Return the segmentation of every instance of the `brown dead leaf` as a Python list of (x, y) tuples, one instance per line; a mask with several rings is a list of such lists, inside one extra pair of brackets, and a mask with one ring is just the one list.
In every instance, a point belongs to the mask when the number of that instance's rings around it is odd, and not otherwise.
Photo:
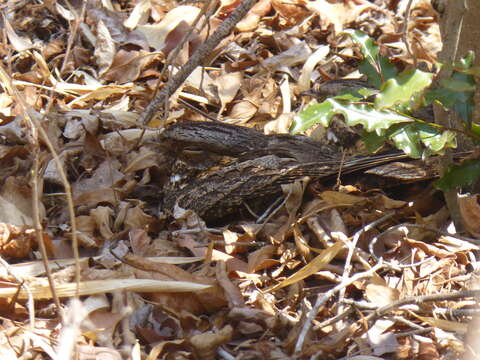
[(354, 205), (368, 200), (364, 197), (358, 196), (340, 192), (332, 191), (325, 191), (320, 194), (321, 198), (331, 205)]
[(85, 204), (93, 205), (102, 202), (108, 202), (114, 204), (119, 199), (113, 188), (114, 185), (125, 176), (118, 170), (121, 166), (120, 161), (107, 159), (99, 165), (90, 178), (83, 179), (73, 184), (72, 190), (76, 205)]
[(342, 242), (338, 242), (329, 248), (321, 251), (321, 254), (316, 257), (309, 263), (301, 269), (289, 277), (278, 284), (268, 289), (268, 291), (274, 291), (290, 285), (304, 279), (320, 270), (324, 265), (329, 264), (332, 259), (337, 255), (344, 246)]
[(96, 359), (109, 360), (121, 360), (122, 358), (120, 353), (114, 349), (106, 347), (99, 347), (88, 345), (77, 345), (78, 357), (79, 360), (92, 360)]
[(425, 254), (439, 258), (447, 258), (452, 256), (453, 254), (451, 252), (441, 249), (438, 247), (434, 245), (425, 243), (425, 242), (412, 239), (408, 237), (407, 237), (403, 240), (411, 247), (418, 248), (422, 250)]
[(160, 57), (158, 53), (152, 53), (141, 50), (129, 50), (121, 49), (113, 55), (114, 57), (110, 66), (103, 74), (102, 78), (106, 80), (113, 81), (119, 84), (123, 84), (137, 80), (141, 76), (143, 71), (147, 68), (147, 66)]
[(112, 226), (112, 222), (113, 210), (109, 207), (103, 206), (99, 206), (94, 209), (90, 210), (90, 215), (96, 225), (96, 227), (104, 240), (108, 240), (113, 237)]
[(143, 25), (136, 27), (146, 38), (150, 47), (152, 47), (157, 51), (163, 51), (166, 46), (167, 37), (178, 25), (182, 21), (190, 25), (191, 25), (200, 11), (198, 7), (187, 5), (181, 5), (174, 8), (167, 13), (160, 23), (153, 25)]
[[(0, 194), (0, 222), (15, 225), (34, 225), (33, 221), (32, 192), (28, 184), (26, 179), (19, 177), (13, 177), (11, 176), (6, 179), (2, 187)], [(44, 209), (42, 204), (39, 200), (40, 214), (40, 219), (43, 219), (44, 213)]]
[(252, 31), (256, 29), (261, 18), (266, 15), (271, 11), (272, 7), (271, 0), (259, 0), (253, 7), (244, 18), (237, 23), (236, 28), (238, 31), (243, 32)]
[(276, 247), (272, 245), (267, 245), (255, 251), (250, 253), (248, 257), (248, 268), (247, 273), (254, 273), (261, 270), (270, 268), (276, 265), (278, 265), (279, 261), (274, 259), (274, 255), (276, 250)]
[(220, 97), (221, 108), (219, 111), (220, 115), (226, 107), (235, 97), (238, 91), (241, 86), (243, 77), (241, 72), (236, 72), (226, 73), (222, 72), (222, 73), (215, 81), (217, 85), (219, 99)]
[(6, 34), (10, 43), (15, 50), (19, 52), (22, 52), (26, 50), (30, 49), (34, 46), (33, 45), (32, 41), (28, 38), (19, 36), (15, 31), (8, 20), (4, 13), (2, 13), (3, 20), (6, 32)]
[(225, 294), (225, 296), (229, 304), (229, 308), (240, 307), (245, 307), (245, 302), (238, 286), (233, 283), (228, 276), (226, 269), (225, 263), (221, 262), (218, 262), (216, 268), (216, 278), (219, 284), (222, 288)]
[(36, 235), (33, 229), (26, 227), (20, 227), (10, 224), (0, 223), (0, 252), (1, 256), (16, 258), (26, 258), (32, 250), (32, 246), (36, 243)]
[(184, 281), (179, 279), (190, 279), (187, 283), (197, 284), (205, 287), (205, 291), (198, 292), (194, 295), (187, 297), (180, 293), (175, 293), (169, 294), (152, 292), (148, 294), (144, 294), (147, 298), (158, 304), (162, 304), (169, 309), (179, 312), (184, 310), (194, 314), (201, 314), (213, 312), (226, 305), (226, 301), (224, 292), (218, 284), (213, 279), (195, 276), (175, 265), (156, 262), (140, 257), (133, 255), (127, 255), (123, 258), (126, 262), (135, 268), (134, 272), (138, 278), (162, 280), (174, 279), (183, 283)]
[(116, 50), (116, 47), (110, 34), (108, 29), (101, 19), (97, 24), (97, 31), (96, 44), (94, 54), (97, 63), (99, 67), (99, 75), (101, 76), (107, 72), (113, 62)]
[(225, 119), (231, 121), (235, 121), (235, 123), (245, 123), (253, 117), (257, 113), (258, 107), (250, 101), (244, 100), (240, 100), (242, 101), (235, 102), (232, 107), (231, 111), (229, 112), (228, 116), (225, 116)]
[(316, 0), (312, 1), (302, 1), (302, 5), (312, 12), (318, 14), (320, 17), (320, 22), (322, 30), (326, 30), (332, 25), (336, 34), (340, 33), (347, 25), (355, 21), (358, 16), (363, 12), (375, 8), (372, 4), (368, 3), (360, 5), (356, 5), (356, 1), (352, 0), (339, 1), (339, 0), (332, 1), (322, 0)]
[(215, 333), (206, 333), (193, 336), (190, 340), (192, 346), (199, 359), (215, 359), (217, 354), (218, 347), (228, 342), (232, 339), (233, 333), (233, 329), (229, 324)]
[(302, 0), (296, 1), (287, 1), (289, 2), (278, 0), (272, 0), (271, 2), (272, 6), (283, 18), (287, 20), (289, 24), (297, 24), (302, 21), (305, 17), (309, 15), (309, 13), (305, 7), (303, 6), (304, 4)]
[(365, 295), (368, 300), (378, 305), (379, 306), (383, 306), (392, 303), (400, 298), (400, 292), (396, 289), (384, 285), (369, 283), (371, 284), (367, 284), (365, 291)]

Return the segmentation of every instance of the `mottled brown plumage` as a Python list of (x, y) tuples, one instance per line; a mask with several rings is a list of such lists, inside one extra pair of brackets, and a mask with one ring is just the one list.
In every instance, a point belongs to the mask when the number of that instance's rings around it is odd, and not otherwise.
[(341, 167), (343, 173), (373, 166), (400, 158), (405, 155), (383, 155), (348, 159), (342, 164), (341, 152), (303, 136), (279, 135), (265, 135), (255, 130), (239, 126), (210, 122), (190, 122), (171, 125), (162, 134), (160, 141), (175, 160), (172, 166), (172, 175), (165, 189), (164, 200), (164, 210), (171, 211), (176, 203), (183, 208), (191, 209), (207, 220), (213, 220), (226, 215), (238, 209), (243, 203), (273, 195), (281, 192), (281, 185), (306, 177), (318, 179), (337, 174)]

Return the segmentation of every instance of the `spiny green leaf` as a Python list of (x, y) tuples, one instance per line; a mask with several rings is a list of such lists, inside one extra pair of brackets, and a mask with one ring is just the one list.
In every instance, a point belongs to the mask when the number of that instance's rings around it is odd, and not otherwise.
[(437, 154), (443, 154), (444, 150), (448, 148), (456, 148), (457, 145), (456, 140), (456, 134), (452, 131), (449, 130), (443, 131), (439, 128), (436, 127), (429, 124), (415, 123), (415, 126), (418, 132), (420, 138), (422, 142), (432, 153)]
[(306, 130), (317, 124), (323, 125), (324, 127), (328, 127), (330, 121), (328, 117), (331, 112), (333, 108), (331, 103), (327, 101), (322, 102), (322, 103), (309, 106), (294, 117), (292, 125), (289, 131), (293, 134), (297, 134)]
[(311, 105), (295, 117), (290, 131), (295, 134), (305, 130), (316, 124), (320, 124), (326, 127), (328, 126), (332, 117), (336, 114), (340, 114), (344, 116), (346, 124), (350, 126), (362, 125), (367, 132), (376, 132), (380, 134), (394, 124), (414, 121), (409, 117), (405, 116), (389, 110), (378, 110), (370, 103), (349, 103), (332, 98), (319, 104)]
[(414, 95), (422, 91), (431, 84), (433, 75), (434, 74), (421, 71), (416, 69), (412, 69), (404, 72), (398, 76), (387, 81), (383, 85), (380, 93), (375, 97), (375, 104), (377, 108), (381, 108), (392, 107), (398, 104), (403, 105), (409, 105)]
[(396, 76), (397, 70), (393, 64), (388, 59), (388, 58), (379, 54), (380, 50), (378, 46), (375, 44), (374, 40), (364, 33), (357, 30), (345, 30), (342, 34), (349, 35), (352, 39), (359, 47), (364, 59), (360, 62), (359, 69), (361, 73), (367, 76), (368, 83), (378, 89), (384, 81)]

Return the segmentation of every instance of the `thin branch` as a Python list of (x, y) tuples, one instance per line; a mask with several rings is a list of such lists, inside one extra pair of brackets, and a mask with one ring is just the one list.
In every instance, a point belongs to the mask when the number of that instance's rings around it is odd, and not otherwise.
[(342, 279), (342, 282), (327, 292), (323, 296), (319, 296), (314, 306), (309, 313), (300, 333), (297, 339), (295, 347), (295, 353), (300, 353), (301, 351), (307, 334), (310, 329), (314, 319), (316, 317), (321, 306), (331, 298), (334, 294), (358, 280), (366, 277), (370, 277), (377, 271), (383, 267), (383, 264), (380, 262), (373, 267), (367, 271), (360, 273), (356, 274), (350, 278)]
[(216, 47), (225, 37), (229, 35), (235, 26), (247, 13), (255, 4), (255, 0), (244, 0), (232, 13), (202, 45), (197, 50), (188, 61), (168, 82), (152, 100), (140, 117), (140, 123), (146, 125), (153, 119), (155, 115), (168, 99), (183, 83), (187, 78), (203, 61)]

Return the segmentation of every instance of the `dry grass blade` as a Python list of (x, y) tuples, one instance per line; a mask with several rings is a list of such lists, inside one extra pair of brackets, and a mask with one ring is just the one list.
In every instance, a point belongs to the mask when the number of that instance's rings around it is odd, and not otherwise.
[[(135, 292), (162, 292), (166, 293), (179, 292), (194, 292), (204, 290), (212, 286), (182, 281), (167, 281), (143, 279), (114, 279), (112, 280), (97, 280), (80, 282), (78, 289), (79, 296), (107, 293), (119, 290), (125, 290)], [(60, 297), (70, 297), (75, 296), (76, 290), (76, 283), (56, 284), (57, 295)], [(31, 288), (32, 295), (36, 299), (50, 299), (52, 296), (49, 286), (41, 286), (36, 285)], [(6, 287), (0, 289), (0, 297), (13, 297), (18, 291), (18, 287)], [(26, 299), (27, 295), (25, 291), (21, 290), (18, 296), (19, 299)]]

